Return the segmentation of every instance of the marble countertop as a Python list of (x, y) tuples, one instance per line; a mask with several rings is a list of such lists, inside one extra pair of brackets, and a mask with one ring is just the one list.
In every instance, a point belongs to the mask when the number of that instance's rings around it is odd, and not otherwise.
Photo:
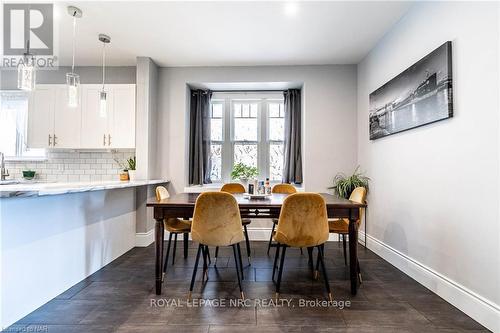
[(167, 183), (168, 183), (168, 180), (160, 179), (154, 180), (117, 181), (80, 182), (75, 182), (67, 183), (63, 182), (57, 183), (42, 183), (44, 182), (23, 183), (7, 185), (0, 185), (0, 198), (36, 196), (59, 195), (63, 194), (84, 192), (125, 188)]

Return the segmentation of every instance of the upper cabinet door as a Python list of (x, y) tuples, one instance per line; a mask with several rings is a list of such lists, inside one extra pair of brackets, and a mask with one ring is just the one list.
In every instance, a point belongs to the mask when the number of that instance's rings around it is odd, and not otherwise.
[(112, 93), (113, 101), (113, 116), (110, 129), (111, 141), (111, 148), (135, 148), (135, 139), (136, 95), (135, 85), (118, 84), (116, 85), (110, 85), (109, 89)]
[(78, 107), (72, 108), (68, 106), (68, 99), (67, 86), (59, 85), (56, 89), (56, 93), (54, 121), (54, 135), (53, 148), (80, 148), (81, 124), (81, 93), (80, 96), (80, 101)]
[(106, 115), (101, 115), (100, 112), (99, 93), (101, 89), (101, 85), (82, 85), (82, 106), (81, 129), (81, 148), (110, 148), (108, 142), (110, 134), (108, 128), (109, 118), (112, 118), (112, 102), (110, 97), (108, 94), (107, 110)]
[(53, 148), (54, 122), (54, 117), (56, 101), (56, 87), (47, 85), (46, 86), (38, 85), (35, 91), (30, 94), (28, 120), (28, 148)]

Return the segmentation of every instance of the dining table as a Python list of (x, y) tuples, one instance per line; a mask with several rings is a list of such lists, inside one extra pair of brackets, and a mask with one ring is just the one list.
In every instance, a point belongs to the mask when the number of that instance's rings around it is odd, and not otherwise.
[[(163, 257), (164, 235), (164, 220), (168, 218), (179, 218), (188, 219), (193, 217), (194, 210), (196, 201), (200, 193), (178, 193), (159, 201), (153, 201), (147, 202), (147, 206), (152, 208), (155, 221), (155, 286), (157, 295), (161, 295), (162, 291), (163, 277)], [(355, 222), (359, 219), (360, 213), (360, 208), (365, 208), (366, 204), (358, 203), (326, 193), (319, 193), (324, 198), (326, 205), (328, 218), (343, 218), (349, 220), (349, 269), (351, 292), (352, 295), (356, 295), (359, 283), (357, 267), (358, 263), (357, 244), (358, 246), (358, 224)], [(242, 194), (233, 194), (238, 204), (242, 218), (259, 219), (266, 219), (279, 218), (280, 211), (284, 200), (290, 194), (273, 194), (264, 199), (251, 199)]]

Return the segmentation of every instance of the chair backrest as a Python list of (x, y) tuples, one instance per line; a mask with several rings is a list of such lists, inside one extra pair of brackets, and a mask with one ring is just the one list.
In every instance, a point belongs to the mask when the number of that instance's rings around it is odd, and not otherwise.
[[(366, 202), (367, 191), (365, 187), (356, 187), (351, 194), (349, 198), (349, 200), (353, 201), (354, 202), (365, 204)], [(361, 222), (363, 218), (365, 209), (360, 207), (359, 212), (359, 219), (358, 223), (362, 223)]]
[(157, 186), (156, 189), (156, 197), (157, 201), (162, 201), (160, 200), (166, 199), (170, 197), (168, 190), (163, 186)]
[(195, 205), (191, 231), (193, 240), (205, 245), (212, 246), (228, 246), (243, 241), (244, 237), (242, 229), (242, 225), (239, 208), (236, 199), (230, 194), (226, 192), (206, 192), (199, 195)]
[(272, 193), (291, 194), (296, 193), (297, 191), (295, 187), (293, 185), (285, 183), (281, 183), (283, 184), (278, 184), (274, 185), (272, 189)]
[(329, 236), (329, 231), (326, 204), (324, 198), (320, 195), (316, 193), (294, 193), (285, 198), (281, 210), (277, 227), (275, 238), (279, 243), (295, 247), (308, 247), (322, 244), (328, 240)]
[(245, 188), (242, 184), (238, 183), (227, 183), (222, 186), (221, 191), (233, 194), (240, 193), (244, 193), (246, 192)]

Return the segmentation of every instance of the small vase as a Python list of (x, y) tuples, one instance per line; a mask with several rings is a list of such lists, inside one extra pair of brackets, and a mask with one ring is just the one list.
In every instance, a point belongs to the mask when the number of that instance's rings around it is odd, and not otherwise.
[(248, 187), (248, 179), (246, 178), (240, 178), (240, 182), (243, 186), (245, 189), (246, 191)]
[(136, 179), (136, 170), (128, 170), (128, 174), (130, 182), (131, 181), (135, 181)]

